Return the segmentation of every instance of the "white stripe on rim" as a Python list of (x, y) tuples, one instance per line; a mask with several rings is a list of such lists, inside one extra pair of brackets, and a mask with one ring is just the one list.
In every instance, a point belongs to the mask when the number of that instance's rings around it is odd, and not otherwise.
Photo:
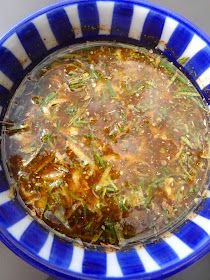
[(102, 2), (104, 1), (98, 1), (97, 3), (97, 7), (99, 15), (99, 19), (100, 25), (99, 34), (102, 35), (108, 35), (111, 33), (111, 29), (112, 21), (113, 16), (114, 2), (110, 1)]
[(152, 272), (160, 269), (160, 267), (153, 258), (152, 258), (144, 247), (139, 247), (141, 248), (136, 247), (136, 251), (144, 267), (146, 272)]
[(10, 195), (10, 190), (6, 190), (8, 191), (1, 192), (0, 195), (0, 206), (10, 201), (11, 199), (9, 195)]
[(163, 51), (166, 47), (167, 44), (176, 28), (177, 28), (178, 24), (179, 23), (175, 20), (167, 16), (165, 20), (165, 21), (161, 37), (159, 43), (157, 47), (161, 50)]
[(107, 252), (106, 256), (107, 256), (106, 260), (107, 264), (106, 276), (109, 277), (122, 277), (123, 275), (121, 268), (118, 261), (117, 256), (115, 252)]
[(32, 21), (35, 26), (37, 29), (44, 44), (47, 50), (49, 50), (56, 47), (58, 44), (58, 43), (52, 31), (46, 14), (45, 14), (43, 15), (42, 15), (37, 18), (36, 18)]
[(205, 71), (201, 74), (201, 75), (196, 81), (201, 89), (203, 89), (210, 84), (210, 67)]
[(24, 69), (28, 67), (31, 63), (31, 61), (23, 46), (16, 33), (15, 33), (10, 37), (9, 37), (3, 45), (5, 47), (18, 59), (23, 68)]
[(201, 50), (205, 47), (206, 47), (206, 43), (198, 36), (195, 33), (192, 39), (181, 56), (180, 57), (179, 59), (184, 58), (188, 58), (190, 59)]
[(208, 190), (207, 193), (207, 198), (210, 198), (210, 190)]
[(78, 10), (78, 6), (79, 5), (75, 4), (64, 8), (67, 15), (71, 24), (75, 34), (75, 38), (79, 38), (83, 36), (81, 28), (81, 26)]
[(71, 262), (69, 266), (69, 269), (72, 271), (76, 272), (81, 273), (82, 271), (84, 256), (84, 249), (80, 247), (74, 245), (73, 248), (73, 252)]
[(7, 77), (1, 70), (0, 72), (0, 85), (1, 85), (8, 90), (12, 90), (11, 89), (13, 86), (13, 81), (11, 81), (9, 77)]
[(144, 24), (147, 16), (150, 10), (146, 8), (135, 5), (134, 4), (133, 14), (131, 23), (129, 32), (128, 37), (133, 39), (140, 40)]
[(191, 218), (189, 219), (196, 224), (201, 228), (210, 236), (210, 220), (200, 215), (197, 215)]
[[(1, 112), (3, 108), (4, 107), (0, 106), (0, 114)], [(2, 171), (2, 166), (0, 164), (0, 171)]]
[(20, 240), (23, 234), (32, 222), (32, 218), (28, 215), (25, 216), (25, 217), (7, 229), (10, 233), (15, 239)]
[(165, 238), (164, 239), (165, 242), (170, 246), (180, 259), (182, 259), (186, 257), (192, 253), (193, 251), (190, 247), (181, 240), (175, 235), (171, 233), (167, 233), (170, 235)]
[(54, 234), (51, 232), (49, 232), (47, 239), (45, 242), (38, 255), (43, 259), (48, 260), (49, 260), (51, 252), (52, 244), (53, 244)]
[[(3, 109), (2, 105), (1, 107), (0, 105), (0, 115)], [(2, 168), (0, 165), (0, 170), (1, 172)]]

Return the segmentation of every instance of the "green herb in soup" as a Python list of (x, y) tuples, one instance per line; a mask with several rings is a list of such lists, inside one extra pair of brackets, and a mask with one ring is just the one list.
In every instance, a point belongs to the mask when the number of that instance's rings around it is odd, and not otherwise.
[(4, 139), (7, 165), (9, 166), (10, 176), (15, 180), (20, 196), (33, 213), (51, 227), (69, 237), (91, 243), (119, 245), (136, 240), (141, 240), (158, 233), (175, 222), (192, 207), (203, 189), (206, 172), (208, 167), (207, 156), (208, 138), (208, 121), (205, 106), (198, 92), (179, 70), (159, 55), (145, 49), (116, 44), (116, 46), (106, 44), (75, 50), (67, 50), (54, 55), (31, 72), (17, 91), (6, 115)]

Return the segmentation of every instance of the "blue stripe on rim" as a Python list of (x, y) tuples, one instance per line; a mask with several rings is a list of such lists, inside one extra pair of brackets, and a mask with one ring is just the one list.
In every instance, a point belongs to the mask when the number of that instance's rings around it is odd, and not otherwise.
[(147, 251), (151, 256), (159, 265), (161, 267), (163, 267), (170, 264), (172, 262), (173, 264), (174, 260), (178, 260), (178, 256), (176, 254), (167, 243), (162, 240), (161, 239), (158, 243), (158, 246), (156, 246), (156, 243), (153, 243), (146, 245), (146, 249)]
[[(210, 49), (207, 47), (206, 47), (200, 51), (191, 59), (189, 61), (185, 66), (185, 68), (195, 80), (206, 70), (208, 69), (210, 60)], [(202, 65), (201, 63), (202, 61)]]
[(0, 206), (0, 215), (1, 217), (0, 221), (0, 225), (1, 225), (7, 228), (13, 225), (26, 216), (25, 210), (21, 207), (20, 203), (16, 200), (12, 200), (14, 201), (10, 201)]
[(51, 251), (49, 262), (67, 269), (68, 268), (72, 258), (72, 255), (73, 249), (71, 244), (66, 244), (66, 242), (56, 236), (54, 236), (54, 238)]
[[(4, 105), (4, 102), (2, 100), (3, 98), (8, 100), (8, 96), (10, 95), (10, 91), (4, 87), (5, 86), (0, 85), (0, 96), (1, 96), (0, 100), (0, 104), (3, 105)], [(2, 97), (3, 94), (4, 97)]]
[[(17, 83), (23, 78), (23, 68), (21, 64), (17, 58), (7, 49), (5, 47), (1, 46), (0, 49), (0, 69), (5, 75), (9, 77), (12, 82)], [(12, 68), (11, 66), (12, 64)]]
[[(26, 230), (21, 237), (20, 242), (24, 244), (26, 247), (28, 249), (37, 254), (38, 254), (40, 250), (44, 244), (48, 236), (48, 231), (39, 225), (38, 227), (36, 221), (33, 221)], [(31, 247), (31, 245), (33, 242), (33, 247)]]
[[(187, 221), (176, 233), (176, 236), (179, 238), (186, 244), (191, 248), (195, 250), (198, 247), (204, 244), (209, 239), (208, 234), (197, 225), (191, 221)], [(189, 231), (189, 226), (191, 229), (190, 233)], [(193, 235), (192, 233), (193, 231)]]
[(190, 42), (192, 38), (194, 33), (189, 30), (185, 30), (187, 29), (181, 24), (179, 24), (172, 35), (167, 45), (167, 50), (164, 51), (164, 55), (174, 56), (176, 58), (180, 57)]
[[(140, 43), (142, 43), (140, 44), (146, 46), (149, 48), (154, 48), (158, 43), (161, 37), (165, 21), (165, 17), (153, 11), (150, 11), (148, 14), (143, 27)], [(155, 29), (154, 27), (155, 25)]]
[(78, 5), (79, 16), (81, 24), (82, 29), (83, 37), (90, 37), (90, 38), (95, 36), (98, 35), (99, 29), (99, 17), (97, 7), (95, 2), (91, 3), (89, 0), (88, 2), (82, 4), (84, 5)]
[[(30, 59), (33, 61), (31, 62), (37, 62), (42, 58), (48, 54), (48, 52), (36, 28), (32, 22), (29, 22), (23, 27), (18, 30), (17, 29), (17, 34)], [(30, 38), (33, 38), (33, 42), (30, 41)]]
[(209, 103), (210, 99), (210, 85), (206, 86), (203, 90), (202, 93), (207, 103)]
[[(33, 258), (35, 257), (33, 253), (30, 253), (30, 250), (23, 250), (24, 246), (25, 248), (24, 239), (19, 243), (15, 241), (13, 237), (12, 237), (6, 233), (5, 224), (1, 224), (3, 225), (0, 230), (1, 239), (6, 245), (29, 262), (35, 266), (47, 272), (58, 276), (73, 275), (81, 278), (81, 275), (70, 271), (66, 271), (64, 265), (63, 267), (61, 263), (59, 267), (56, 262), (51, 261), (49, 265), (49, 263), (43, 260)], [(188, 257), (183, 261), (176, 262), (176, 260), (169, 265), (161, 268), (161, 270), (150, 274), (144, 272), (135, 274), (133, 270), (125, 276), (127, 279), (131, 278), (133, 279), (147, 277), (161, 277), (170, 275), (174, 270), (179, 270), (185, 266), (189, 265), (191, 263), (202, 256), (206, 252), (209, 250), (209, 242), (200, 245), (195, 252)], [(131, 6), (134, 2), (137, 6), (140, 2), (144, 7), (151, 8), (155, 13), (162, 10), (164, 15), (168, 15), (177, 20), (187, 25), (191, 29), (192, 33), (194, 32), (200, 36), (209, 44), (210, 42), (209, 38), (203, 33), (199, 31), (192, 25), (187, 21), (181, 17), (175, 14), (171, 15), (171, 13), (165, 9), (160, 9), (158, 5), (150, 4), (146, 2), (137, 1), (125, 1), (124, 5)], [(27, 19), (23, 21), (27, 26), (31, 26), (28, 21), (30, 21), (39, 15), (44, 12), (50, 12), (59, 6), (63, 7), (69, 3), (79, 3), (79, 10), (83, 9), (83, 13), (79, 13), (80, 17), (84, 15), (86, 16), (84, 7), (88, 4), (87, 1), (78, 0), (71, 2), (67, 1), (54, 5), (39, 12), (33, 15)], [(20, 216), (17, 221), (12, 220), (15, 218), (9, 216), (7, 211), (5, 212), (4, 206), (8, 205), (9, 208), (14, 202), (9, 202), (4, 205), (0, 207), (0, 216), (3, 215), (3, 220), (1, 220), (2, 223), (6, 223), (5, 218), (10, 222), (9, 227), (10, 226), (22, 218)], [(0, 41), (0, 45), (11, 35), (16, 31), (20, 34), (24, 29), (17, 26), (12, 30)], [(46, 51), (45, 47), (41, 49), (42, 56), (39, 51), (34, 57), (33, 62), (37, 61), (44, 56)], [(27, 44), (27, 34), (24, 34), (25, 41), (26, 41), (24, 46), (27, 52), (33, 51), (32, 46)], [(82, 276), (82, 278), (87, 276), (93, 279), (98, 279), (100, 275), (96, 275), (92, 269), (88, 275)], [(15, 216), (20, 214), (18, 208), (12, 206), (10, 214), (15, 213)], [(117, 254), (119, 263), (121, 264), (121, 256), (124, 254), (120, 252)], [(95, 253), (89, 251), (89, 253), (94, 260)], [(92, 6), (95, 6), (95, 1), (89, 1), (88, 3), (92, 3)], [(60, 245), (60, 242), (63, 242), (58, 239), (58, 243), (57, 249)], [(113, 39), (114, 36), (108, 36), (107, 39)], [(96, 19), (91, 19), (95, 22), (98, 22), (98, 18)], [(189, 232), (192, 232), (193, 228), (189, 228)], [(181, 50), (176, 46), (175, 46), (179, 51), (181, 54)], [(93, 14), (98, 16), (97, 12)], [(179, 231), (182, 232), (182, 226)], [(155, 258), (156, 263), (159, 260)], [(119, 0), (115, 1), (119, 4)], [(159, 242), (155, 245), (159, 246)], [(62, 258), (62, 254), (58, 257)], [(38, 33), (39, 40), (41, 39)], [(53, 256), (52, 251), (50, 256)], [(130, 258), (127, 258), (128, 263)], [(35, 40), (38, 38), (35, 36)], [(47, 52), (48, 55), (51, 52)], [(16, 210), (19, 214), (17, 215)], [(91, 33), (93, 36), (93, 31)], [(85, 35), (90, 36), (90, 34)], [(21, 39), (21, 36), (18, 37)], [(135, 257), (132, 258), (135, 260)], [(27, 28), (25, 31), (27, 32)], [(1, 211), (3, 208), (3, 212)]]
[(114, 36), (119, 37), (128, 37), (128, 35), (132, 18), (133, 12), (133, 6), (131, 5), (127, 5), (119, 3), (115, 3), (114, 8), (113, 14), (111, 34)]
[[(135, 249), (130, 249), (129, 251), (117, 253), (117, 258), (123, 273), (125, 276), (128, 275), (138, 273), (136, 274), (141, 273), (145, 271), (144, 267)], [(134, 267), (133, 264), (136, 264)]]
[[(8, 96), (12, 95), (11, 94), (11, 92), (1, 85), (0, 86), (0, 104), (1, 108), (0, 119), (4, 119), (3, 118), (6, 112), (8, 104), (9, 104), (9, 100)], [(1, 171), (0, 176), (0, 191), (2, 187), (3, 188), (1, 185), (1, 181), (2, 179), (1, 177), (3, 176)]]
[(7, 104), (9, 102), (8, 97), (11, 94), (9, 90), (4, 87), (5, 86), (0, 85), (0, 105), (3, 106)]
[(57, 9), (53, 11), (48, 13), (47, 15), (50, 26), (59, 44), (59, 46), (64, 46), (62, 47), (69, 45), (71, 42), (75, 37), (72, 27), (72, 26), (65, 11), (62, 9)]
[(8, 190), (9, 187), (8, 183), (4, 174), (4, 172), (2, 169), (0, 172), (0, 193), (4, 191)]
[(94, 255), (92, 251), (86, 250), (84, 252), (83, 269), (83, 273), (88, 274), (92, 274), (93, 272), (97, 275), (98, 274), (104, 276), (105, 276), (106, 272), (106, 253), (102, 252), (94, 252)]

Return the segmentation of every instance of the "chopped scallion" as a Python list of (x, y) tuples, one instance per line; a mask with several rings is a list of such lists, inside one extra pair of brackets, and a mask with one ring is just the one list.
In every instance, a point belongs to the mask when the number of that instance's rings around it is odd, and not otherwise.
[(112, 84), (110, 80), (107, 80), (106, 82), (107, 88), (111, 98), (117, 97), (116, 96), (116, 94), (113, 88)]
[(52, 92), (50, 93), (41, 101), (40, 106), (42, 107), (46, 107), (51, 101), (55, 99), (58, 95), (56, 92)]

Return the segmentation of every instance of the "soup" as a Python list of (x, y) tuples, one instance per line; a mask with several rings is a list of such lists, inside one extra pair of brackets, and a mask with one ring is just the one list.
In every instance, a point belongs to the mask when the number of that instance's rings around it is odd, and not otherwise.
[[(208, 166), (207, 155), (207, 146), (208, 120), (205, 106), (198, 92), (182, 73), (163, 57), (148, 50), (120, 44), (96, 43), (72, 48), (54, 54), (33, 70), (25, 79), (15, 94), (4, 120), (3, 148), (11, 184), (15, 184), (17, 192), (33, 216), (37, 216), (53, 229), (71, 238), (94, 244), (104, 244), (121, 245), (156, 236), (182, 218), (199, 200), (202, 195)], [(187, 62), (186, 57), (181, 62)]]

